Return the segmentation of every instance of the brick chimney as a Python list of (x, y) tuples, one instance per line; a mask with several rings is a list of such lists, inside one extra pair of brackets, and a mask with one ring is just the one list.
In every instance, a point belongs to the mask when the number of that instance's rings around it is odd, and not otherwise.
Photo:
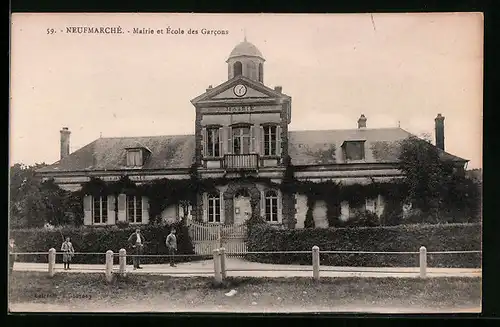
[(60, 131), (60, 159), (62, 159), (70, 154), (70, 135), (71, 133), (67, 127), (63, 127)]
[(282, 86), (275, 86), (274, 89), (276, 92), (281, 93), (282, 93)]
[(439, 113), (435, 119), (435, 129), (436, 147), (444, 151), (445, 150), (444, 141), (444, 119), (446, 118)]
[(365, 114), (361, 114), (360, 118), (358, 120), (358, 129), (365, 128), (366, 128), (366, 124), (367, 118), (363, 115)]
[(208, 91), (212, 90), (212, 85), (210, 85), (206, 88), (206, 92), (210, 92)]

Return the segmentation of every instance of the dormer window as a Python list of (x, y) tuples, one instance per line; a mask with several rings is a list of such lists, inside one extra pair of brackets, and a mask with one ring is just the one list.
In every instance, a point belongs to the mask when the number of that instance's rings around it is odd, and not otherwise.
[(147, 148), (142, 146), (138, 146), (140, 147), (135, 147), (127, 148), (127, 159), (126, 157), (128, 167), (142, 167), (151, 151)]
[(143, 164), (142, 151), (139, 149), (129, 149), (127, 153), (127, 166), (133, 167), (142, 166)]
[(365, 141), (363, 140), (361, 141), (345, 141), (342, 146), (345, 160), (348, 161), (357, 161), (364, 160), (365, 158), (365, 148), (364, 150)]

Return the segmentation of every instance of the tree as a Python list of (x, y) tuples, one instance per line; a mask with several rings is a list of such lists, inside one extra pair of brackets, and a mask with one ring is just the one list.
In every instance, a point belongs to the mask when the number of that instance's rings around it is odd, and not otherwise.
[(423, 215), (432, 219), (436, 222), (458, 221), (464, 216), (473, 215), (479, 200), (479, 191), (476, 184), (465, 176), (464, 169), (454, 162), (440, 158), (439, 149), (431, 144), (430, 141), (412, 136), (402, 141), (400, 145), (399, 167), (405, 174), (404, 182), (408, 189), (408, 202), (412, 203), (413, 207), (420, 209)]
[(73, 193), (63, 190), (51, 180), (42, 182), (40, 178), (36, 176), (36, 171), (46, 165), (42, 163), (31, 166), (26, 166), (22, 164), (16, 164), (10, 167), (10, 222), (12, 227), (41, 227), (47, 222), (53, 225), (60, 225), (72, 223), (77, 224), (82, 218), (83, 213), (81, 199), (78, 193)]

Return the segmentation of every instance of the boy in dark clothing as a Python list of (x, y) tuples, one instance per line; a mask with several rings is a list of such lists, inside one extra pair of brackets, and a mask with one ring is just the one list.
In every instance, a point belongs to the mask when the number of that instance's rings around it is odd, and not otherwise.
[(168, 236), (167, 235), (166, 241), (166, 245), (169, 251), (170, 259), (170, 266), (175, 267), (175, 258), (174, 256), (177, 250), (177, 242), (175, 234), (176, 234), (176, 230), (174, 229), (173, 228)]

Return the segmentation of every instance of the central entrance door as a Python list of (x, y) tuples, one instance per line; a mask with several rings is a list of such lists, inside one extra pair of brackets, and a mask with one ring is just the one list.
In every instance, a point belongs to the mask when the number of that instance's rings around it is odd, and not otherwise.
[(237, 193), (234, 197), (234, 225), (243, 225), (247, 219), (251, 218), (252, 210), (251, 205), (250, 196), (247, 191), (242, 191)]

